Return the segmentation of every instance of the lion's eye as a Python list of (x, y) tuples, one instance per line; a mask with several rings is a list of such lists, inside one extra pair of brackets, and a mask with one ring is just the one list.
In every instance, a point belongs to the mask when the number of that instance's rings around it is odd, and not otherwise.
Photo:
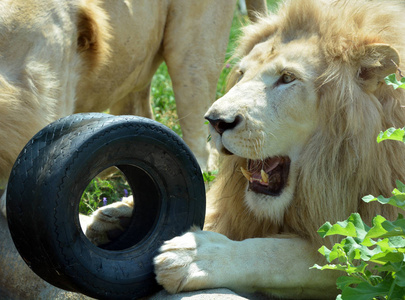
[(296, 78), (294, 74), (289, 72), (284, 73), (281, 77), (281, 79), (280, 77), (282, 83), (287, 84), (292, 82), (297, 79)]

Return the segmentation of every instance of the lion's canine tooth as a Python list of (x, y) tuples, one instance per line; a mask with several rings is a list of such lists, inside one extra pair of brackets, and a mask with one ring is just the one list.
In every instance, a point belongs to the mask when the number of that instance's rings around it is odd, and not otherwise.
[(242, 173), (247, 180), (251, 182), (252, 182), (252, 177), (251, 179), (252, 173), (248, 172), (247, 170), (242, 167), (240, 168)]
[(269, 177), (267, 173), (263, 170), (261, 170), (261, 174), (262, 180), (264, 183), (269, 183)]

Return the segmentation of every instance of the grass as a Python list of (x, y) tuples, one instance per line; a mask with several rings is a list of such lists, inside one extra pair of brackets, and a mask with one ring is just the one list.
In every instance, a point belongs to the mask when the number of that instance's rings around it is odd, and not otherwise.
[[(171, 82), (166, 65), (162, 64), (158, 69), (153, 78), (151, 89), (152, 107), (155, 120), (167, 126), (179, 135), (182, 136), (181, 130), (177, 115), (174, 95)], [(125, 176), (118, 171), (104, 179), (96, 178), (89, 184), (82, 197), (79, 209), (80, 213), (86, 214), (90, 214), (99, 207), (108, 204), (121, 200), (122, 197), (126, 195), (126, 190), (130, 196), (131, 192), (129, 185), (126, 183)], [(241, 15), (238, 10), (235, 10), (227, 49), (226, 58), (224, 64), (225, 66), (220, 76), (217, 86), (216, 98), (222, 97), (225, 92), (226, 78), (231, 68), (227, 62), (231, 56), (237, 39), (240, 33), (240, 28), (249, 22), (246, 16)], [(215, 178), (215, 172), (208, 174), (204, 174), (204, 180), (209, 182)], [(275, 7), (278, 0), (266, 0), (270, 11)]]
[(79, 205), (79, 212), (86, 215), (89, 215), (98, 208), (121, 200), (122, 198), (132, 194), (130, 187), (126, 180), (124, 175), (118, 170), (116, 172), (110, 175), (104, 179), (98, 177), (92, 180), (84, 192), (81, 201)]

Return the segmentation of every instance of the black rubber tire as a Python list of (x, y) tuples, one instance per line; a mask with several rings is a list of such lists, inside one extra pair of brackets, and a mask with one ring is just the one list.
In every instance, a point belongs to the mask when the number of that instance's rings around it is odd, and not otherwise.
[[(205, 190), (201, 171), (196, 160), (187, 146), (176, 134), (166, 127), (152, 120), (133, 116), (112, 116), (104, 114), (76, 114), (59, 120), (45, 127), (28, 143), (20, 154), (11, 172), (7, 190), (7, 211), (9, 228), (16, 247), (23, 258), (35, 273), (48, 282), (62, 289), (79, 292), (98, 299), (134, 299), (148, 295), (160, 289), (155, 280), (152, 261), (163, 241), (186, 232), (193, 224), (202, 228), (205, 214)], [(120, 238), (103, 249), (92, 244), (81, 231), (78, 215), (78, 208), (81, 197), (89, 182), (103, 170), (114, 165), (124, 173), (134, 195), (135, 207), (130, 227)]]

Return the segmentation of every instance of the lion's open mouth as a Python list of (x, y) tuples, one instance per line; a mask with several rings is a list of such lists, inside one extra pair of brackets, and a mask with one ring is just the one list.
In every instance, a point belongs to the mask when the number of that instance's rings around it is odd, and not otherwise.
[(249, 190), (257, 193), (268, 194), (266, 195), (276, 196), (280, 195), (284, 187), (286, 186), (291, 162), (289, 157), (278, 157), (274, 157), (268, 158), (264, 160), (248, 160), (248, 170), (241, 168), (243, 175), (248, 179), (249, 183)]

